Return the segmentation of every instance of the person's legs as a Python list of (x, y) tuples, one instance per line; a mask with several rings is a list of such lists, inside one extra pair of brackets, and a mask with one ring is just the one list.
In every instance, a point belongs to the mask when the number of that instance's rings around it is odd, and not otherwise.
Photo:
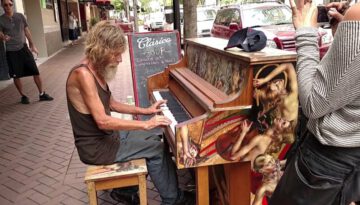
[(168, 152), (165, 151), (163, 142), (160, 141), (160, 137), (153, 135), (149, 135), (149, 133), (142, 131), (132, 131), (127, 135), (121, 137), (121, 141), (119, 150), (116, 157), (116, 162), (122, 162), (140, 158), (146, 158), (148, 172), (155, 186), (158, 190), (162, 199), (162, 204), (175, 204), (177, 199), (180, 192), (178, 188), (178, 184), (175, 166)]
[(42, 81), (40, 75), (34, 75), (33, 78), (36, 85), (40, 94), (43, 92), (42, 83)]
[(20, 78), (14, 78), (13, 80), (16, 87), (18, 91), (21, 96), (25, 96), (23, 92), (22, 86), (22, 82), (21, 82)]
[(26, 61), (24, 62), (24, 66), (27, 72), (27, 75), (32, 75), (33, 77), (33, 79), (38, 89), (39, 93), (39, 100), (42, 101), (50, 101), (54, 99), (49, 95), (44, 92), (42, 82), (39, 71), (33, 56), (32, 55), (29, 49), (25, 45), (24, 50), (25, 50), (24, 54)]
[(20, 78), (14, 78), (14, 83), (18, 91), (21, 96), (21, 101), (19, 101), (23, 104), (28, 104), (30, 103), (29, 99), (23, 92), (22, 86), (22, 82), (21, 82)]
[(360, 148), (343, 148), (326, 146), (322, 145), (316, 140), (314, 136), (308, 135), (305, 140), (294, 157), (289, 162), (286, 167), (284, 174), (278, 184), (270, 200), (269, 205), (275, 205), (279, 204), (286, 205), (305, 205), (310, 204), (325, 205), (348, 205), (352, 201), (358, 201), (360, 198)]

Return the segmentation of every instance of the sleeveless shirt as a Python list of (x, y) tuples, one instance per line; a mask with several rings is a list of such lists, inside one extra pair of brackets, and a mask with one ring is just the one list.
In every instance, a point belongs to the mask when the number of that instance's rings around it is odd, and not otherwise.
[[(69, 114), (73, 131), (75, 142), (76, 147), (81, 161), (86, 164), (100, 165), (113, 164), (115, 159), (116, 154), (120, 146), (119, 134), (113, 130), (103, 130), (99, 129), (92, 115), (80, 113), (72, 104), (70, 100), (66, 90), (67, 96), (67, 101)], [(101, 87), (94, 75), (94, 77), (98, 93), (98, 94), (105, 109), (106, 114), (110, 116), (110, 101), (111, 93), (106, 83), (106, 91)], [(76, 69), (83, 66), (89, 69), (87, 65), (83, 64), (74, 67), (70, 72), (70, 73)]]

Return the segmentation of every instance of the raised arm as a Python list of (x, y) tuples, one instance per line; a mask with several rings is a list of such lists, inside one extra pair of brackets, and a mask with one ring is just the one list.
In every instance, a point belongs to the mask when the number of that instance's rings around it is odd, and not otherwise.
[(285, 63), (281, 64), (271, 71), (265, 78), (259, 79), (254, 79), (253, 83), (255, 87), (258, 87), (270, 81), (276, 76), (280, 74), (285, 71), (287, 75), (290, 88), (291, 92), (295, 91), (296, 92), (298, 88), (297, 87), (297, 78), (296, 73), (294, 67), (291, 63)]
[(244, 138), (250, 129), (252, 125), (252, 122), (249, 123), (249, 125), (245, 119), (241, 124), (241, 131), (240, 135), (236, 141), (231, 151), (231, 155), (233, 155), (237, 152), (238, 152)]
[(299, 98), (303, 111), (308, 118), (319, 118), (323, 116), (347, 105), (359, 96), (358, 93), (360, 89), (360, 74), (359, 70), (360, 58), (360, 40), (359, 42), (360, 31), (358, 28), (360, 25), (360, 6), (357, 4), (350, 8), (346, 14), (343, 20), (338, 27), (331, 47), (321, 63), (319, 63), (318, 53), (317, 28), (305, 27), (297, 30), (296, 38), (298, 58), (297, 69), (299, 88)]

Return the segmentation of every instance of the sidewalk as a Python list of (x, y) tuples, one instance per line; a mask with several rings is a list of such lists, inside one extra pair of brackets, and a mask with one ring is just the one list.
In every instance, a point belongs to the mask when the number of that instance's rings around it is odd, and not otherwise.
[[(21, 205), (44, 204), (66, 204), (71, 205), (88, 204), (87, 191), (83, 180), (86, 167), (79, 159), (74, 143), (66, 102), (65, 84), (67, 76), (71, 68), (78, 63), (83, 56), (84, 45), (78, 45), (66, 48), (39, 66), (46, 92), (53, 96), (55, 100), (51, 102), (39, 102), (37, 89), (33, 81), (32, 77), (24, 78), (23, 83), (24, 90), (30, 99), (30, 105), (19, 104), (20, 97), (11, 80), (8, 86), (2, 86), (6, 83), (0, 81), (0, 200), (0, 205), (14, 204)], [(126, 102), (127, 95), (133, 95), (129, 55), (123, 55), (123, 62), (120, 66), (116, 78), (110, 85), (114, 98)], [(147, 189), (148, 205), (160, 205), (160, 196), (148, 177)], [(120, 204), (111, 199), (108, 191), (98, 191), (98, 204)], [(183, 187), (192, 179), (186, 170), (178, 170), (180, 186)]]

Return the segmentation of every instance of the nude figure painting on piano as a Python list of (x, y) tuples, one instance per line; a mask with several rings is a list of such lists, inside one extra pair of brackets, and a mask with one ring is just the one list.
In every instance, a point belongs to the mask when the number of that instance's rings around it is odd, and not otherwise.
[[(178, 168), (185, 168), (197, 166), (205, 166), (217, 164), (229, 163), (230, 159), (229, 152), (236, 136), (241, 132), (239, 125), (247, 119), (250, 110), (230, 111), (219, 112), (207, 117), (208, 118), (203, 119), (203, 127), (196, 126), (197, 124), (185, 124), (177, 129), (176, 140), (178, 151), (177, 149)], [(199, 133), (199, 127), (201, 131)]]
[[(293, 116), (284, 116), (280, 110), (284, 110), (279, 101), (280, 97), (297, 94), (292, 91), (288, 92), (283, 88), (278, 97), (269, 97), (265, 95), (261, 97), (262, 105), (268, 105), (260, 107), (259, 115), (253, 110), (247, 112), (243, 110), (237, 112), (244, 112), (247, 114), (237, 114), (241, 116), (236, 123), (229, 123), (230, 116), (234, 115), (234, 111), (230, 112), (216, 112), (207, 116), (203, 121), (203, 128), (198, 126), (184, 125), (179, 128), (181, 135), (176, 137), (177, 145), (178, 167), (181, 168), (214, 164), (221, 164), (228, 163), (232, 161), (253, 161), (258, 154), (268, 153), (276, 155), (280, 152), (283, 146), (294, 141), (294, 131), (297, 120), (297, 104), (291, 98), (291, 106), (296, 107), (291, 112)], [(229, 97), (240, 94), (243, 91), (247, 76), (246, 69), (242, 68), (242, 64), (234, 61), (229, 61), (225, 58), (220, 59), (214, 54), (208, 51), (205, 57), (200, 54), (196, 54), (196, 49), (192, 49), (193, 58), (189, 59), (189, 66), (197, 66), (190, 69), (196, 72), (218, 89), (226, 92)], [(241, 128), (241, 124), (244, 120), (252, 118), (255, 122), (248, 134), (246, 133), (246, 137), (240, 139)], [(270, 85), (278, 85), (281, 79), (276, 78), (268, 80)], [(223, 84), (215, 80), (221, 76), (225, 76), (228, 80)], [(270, 73), (278, 67), (272, 66), (265, 74), (274, 75)], [(260, 121), (266, 116), (268, 116), (268, 124)], [(293, 75), (286, 75), (290, 82), (293, 83)], [(198, 136), (194, 135), (189, 127), (194, 127)], [(220, 145), (227, 145), (228, 150), (219, 150), (222, 146)], [(266, 77), (262, 74), (260, 80), (262, 84), (266, 83), (262, 80)], [(281, 64), (280, 68), (283, 70), (284, 65), (289, 66), (289, 64)], [(210, 126), (217, 127), (217, 129), (208, 130)], [(271, 93), (262, 88), (262, 93)], [(189, 154), (190, 146), (193, 151), (193, 155)], [(236, 142), (238, 146), (232, 147)], [(257, 118), (251, 117), (250, 115), (257, 116)], [(296, 89), (290, 85), (290, 89)], [(184, 146), (184, 138), (187, 139)], [(206, 68), (200, 66), (205, 64)], [(257, 70), (261, 72), (258, 66)]]

